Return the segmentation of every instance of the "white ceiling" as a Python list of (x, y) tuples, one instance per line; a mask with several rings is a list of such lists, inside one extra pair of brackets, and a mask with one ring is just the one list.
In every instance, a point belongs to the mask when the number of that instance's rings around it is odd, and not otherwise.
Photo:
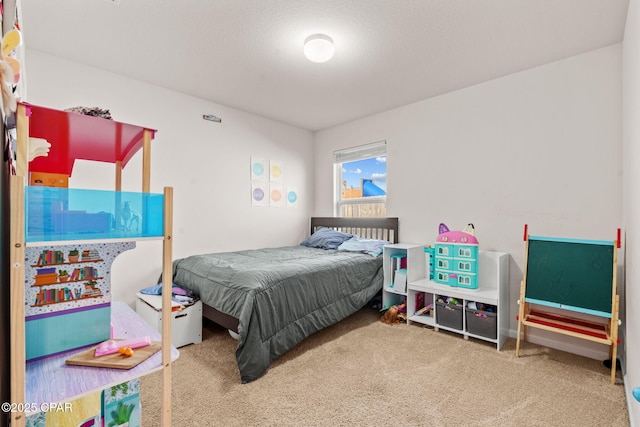
[[(22, 0), (22, 27), (27, 48), (35, 49), (309, 130), (322, 129), (622, 41), (629, 0), (149, 0)], [(326, 33), (334, 39), (336, 52), (332, 60), (321, 65), (308, 61), (302, 54), (304, 38), (313, 33)]]

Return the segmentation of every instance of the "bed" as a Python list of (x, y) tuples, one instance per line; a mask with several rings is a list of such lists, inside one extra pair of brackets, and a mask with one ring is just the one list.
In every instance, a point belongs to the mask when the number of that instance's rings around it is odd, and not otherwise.
[[(398, 243), (398, 218), (342, 218), (312, 217), (310, 236), (302, 245), (221, 253), (195, 255), (173, 261), (173, 282), (178, 286), (195, 292), (202, 300), (204, 317), (236, 333), (238, 338), (236, 357), (242, 383), (254, 381), (266, 371), (273, 361), (310, 335), (347, 317), (365, 306), (383, 288), (382, 256), (371, 256), (377, 252), (366, 253), (342, 250), (347, 246), (362, 242), (380, 245), (380, 240)], [(316, 245), (317, 237), (329, 233), (337, 235), (349, 242), (336, 249), (335, 241), (331, 239), (331, 245)]]

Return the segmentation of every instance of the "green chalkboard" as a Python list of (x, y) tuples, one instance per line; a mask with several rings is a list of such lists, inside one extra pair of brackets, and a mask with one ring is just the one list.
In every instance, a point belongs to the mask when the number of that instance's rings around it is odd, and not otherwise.
[(604, 314), (612, 314), (614, 242), (569, 240), (539, 237), (529, 237), (528, 244), (525, 298), (529, 301), (545, 302), (550, 305), (589, 313), (593, 311)]

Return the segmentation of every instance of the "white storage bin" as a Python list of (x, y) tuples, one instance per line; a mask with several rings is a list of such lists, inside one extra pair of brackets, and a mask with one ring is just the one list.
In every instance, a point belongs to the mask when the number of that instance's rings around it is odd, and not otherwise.
[[(181, 310), (172, 311), (172, 325), (171, 329), (172, 339), (172, 346), (179, 347), (192, 343), (196, 344), (202, 342), (202, 304), (199, 300), (198, 302)], [(145, 320), (150, 325), (159, 332), (162, 333), (162, 296), (137, 293), (136, 308), (137, 314)], [(172, 301), (172, 307), (178, 307), (181, 305)]]

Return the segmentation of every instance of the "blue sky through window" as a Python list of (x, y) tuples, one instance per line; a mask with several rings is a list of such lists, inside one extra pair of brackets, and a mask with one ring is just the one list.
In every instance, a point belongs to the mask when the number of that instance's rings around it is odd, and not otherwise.
[(387, 189), (386, 156), (381, 156), (379, 157), (366, 159), (343, 163), (342, 178), (346, 183), (346, 188), (360, 188), (363, 177), (373, 179), (373, 183), (378, 187), (379, 187), (386, 193)]

